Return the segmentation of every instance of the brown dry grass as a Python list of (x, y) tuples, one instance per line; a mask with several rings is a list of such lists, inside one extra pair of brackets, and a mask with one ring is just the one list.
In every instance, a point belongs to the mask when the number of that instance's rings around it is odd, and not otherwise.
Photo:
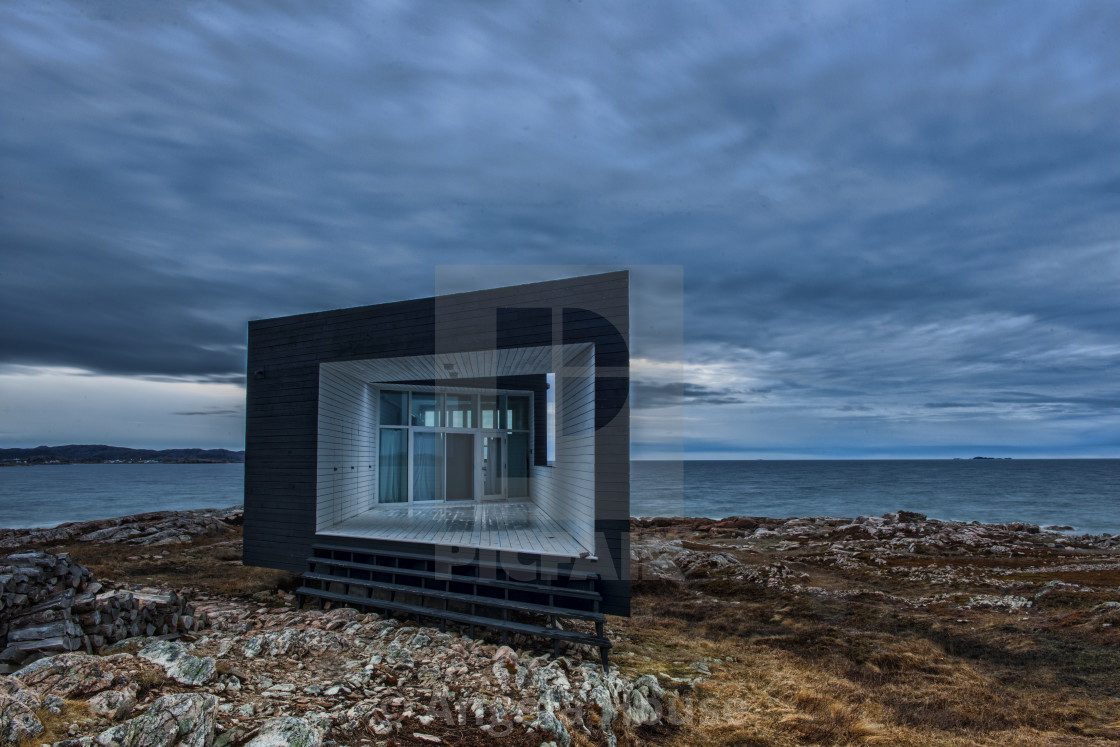
[[(612, 657), (627, 674), (665, 674), (680, 678), (698, 676), (689, 663), (708, 660), (713, 673), (695, 687), (680, 685), (682, 710), (678, 731), (657, 742), (672, 745), (803, 745), (807, 744), (978, 745), (1091, 745), (1120, 743), (1120, 687), (1114, 673), (1120, 669), (1120, 634), (1109, 616), (1088, 608), (1116, 594), (1103, 591), (1115, 580), (1112, 571), (1063, 571), (1063, 579), (1097, 588), (1092, 592), (1052, 591), (1028, 612), (964, 611), (949, 604), (912, 608), (877, 593), (854, 594), (842, 599), (775, 591), (723, 576), (684, 584), (645, 581), (636, 587), (631, 620), (617, 620), (616, 629), (628, 639)], [(900, 593), (909, 582), (852, 571), (808, 566), (814, 584)], [(988, 589), (960, 585), (937, 590), (959, 592), (961, 600)], [(1042, 565), (1038, 557), (1013, 559), (1016, 569)], [(1030, 589), (1055, 577), (1039, 574), (1027, 582)], [(773, 562), (774, 555), (757, 555), (751, 562)], [(950, 559), (947, 564), (967, 566), (966, 559)], [(914, 566), (929, 566), (928, 559), (915, 558)], [(1023, 584), (1014, 576), (1007, 583)]]
[(71, 700), (64, 700), (65, 706), (59, 714), (54, 714), (44, 708), (36, 714), (44, 728), (44, 732), (33, 738), (25, 738), (18, 747), (32, 747), (32, 745), (43, 745), (69, 739), (68, 732), (69, 725), (79, 720), (90, 719), (93, 715), (85, 701)]
[(773, 647), (769, 642), (697, 634), (696, 626), (642, 611), (625, 627), (636, 636), (617, 651), (615, 659), (627, 673), (665, 673), (675, 676), (697, 675), (686, 664), (700, 660), (709, 660), (712, 674), (694, 688), (683, 686), (678, 731), (663, 742), (669, 745), (802, 745), (806, 744), (979, 745), (1049, 745), (1057, 738), (1073, 739), (1070, 744), (1108, 743), (1120, 737), (1116, 724), (1120, 709), (1103, 699), (1008, 679), (965, 660), (955, 659), (929, 642), (881, 638), (865, 651), (865, 660), (858, 666), (842, 652), (823, 658)]
[(162, 545), (152, 547), (123, 544), (106, 545), (93, 543), (76, 543), (45, 548), (53, 552), (69, 552), (74, 560), (89, 568), (98, 580), (132, 584), (189, 588), (209, 594), (246, 597), (260, 592), (295, 588), (298, 584), (298, 574), (262, 568), (244, 566), (241, 561), (241, 527), (232, 527), (226, 531), (195, 537), (191, 542)]

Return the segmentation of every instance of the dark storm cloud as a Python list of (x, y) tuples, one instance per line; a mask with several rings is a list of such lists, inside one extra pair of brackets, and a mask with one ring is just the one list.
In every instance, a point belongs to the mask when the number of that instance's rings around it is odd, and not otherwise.
[(631, 397), (644, 408), (655, 408), (696, 404), (716, 405), (729, 404), (740, 404), (747, 401), (746, 395), (751, 393), (730, 389), (718, 389), (686, 383), (657, 383), (634, 379), (631, 383)]
[(1080, 397), (1076, 396), (1058, 397), (1025, 392), (1008, 392), (1005, 396), (993, 398), (994, 402), (1003, 403), (1049, 405), (1063, 405), (1086, 406), (1093, 408), (1113, 409), (1120, 408), (1120, 398)]
[(985, 407), (985, 405), (981, 403), (942, 402), (933, 402), (931, 403), (926, 403), (922, 406), (931, 409), (946, 409), (969, 408), (974, 408)]
[[(454, 4), (179, 3), (168, 6), (28, 2), (0, 7), (0, 163), (0, 317), (2, 362), (197, 380), (240, 380), (246, 319), (427, 295), (436, 290), (436, 264), (684, 265), (686, 360), (697, 365), (720, 364), (744, 381), (696, 380), (684, 393), (691, 404), (821, 408), (870, 421), (912, 411), (948, 417), (953, 410), (1038, 408), (1047, 397), (1092, 413), (1114, 410), (1110, 381), (1120, 358), (1118, 280), (1120, 109), (1120, 53), (1109, 32), (1120, 25), (1120, 6), (1100, 3), (935, 3)], [(636, 407), (665, 405), (663, 382), (635, 387)], [(641, 346), (648, 359), (680, 354), (655, 332)], [(634, 307), (655, 312), (666, 288), (651, 285)], [(1036, 391), (1041, 399), (1002, 397), (1008, 391)]]

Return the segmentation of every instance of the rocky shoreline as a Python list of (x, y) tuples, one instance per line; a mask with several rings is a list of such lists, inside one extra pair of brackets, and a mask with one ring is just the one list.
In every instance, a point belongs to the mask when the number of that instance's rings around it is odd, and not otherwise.
[[(615, 667), (604, 674), (595, 656), (573, 649), (557, 659), (525, 647), (532, 642), (514, 635), (510, 647), (347, 608), (310, 612), (292, 609), (292, 595), (280, 588), (262, 589), (252, 597), (209, 594), (195, 589), (115, 588), (101, 594), (103, 584), (66, 554), (25, 547), (69, 542), (101, 547), (139, 561), (163, 561), (163, 546), (225, 546), (242, 522), (239, 508), (185, 512), (161, 512), (33, 530), (8, 530), (0, 535), (0, 546), (24, 549), (0, 560), (0, 635), (8, 677), (0, 677), (0, 743), (48, 743), (61, 747), (108, 745), (198, 745), (437, 744), (453, 733), (474, 732), (472, 740), (506, 737), (509, 744), (572, 744), (573, 731), (593, 743), (618, 744), (618, 735), (646, 723), (656, 723), (664, 694), (655, 677), (626, 678)], [(135, 618), (118, 615), (109, 628), (125, 635), (103, 635), (106, 619), (131, 603)]]
[(163, 545), (188, 542), (211, 533), (220, 532), (242, 523), (242, 510), (240, 506), (221, 509), (203, 509), (187, 511), (161, 511), (83, 522), (67, 522), (52, 528), (0, 529), (0, 550), (34, 546), (50, 543), (77, 542), (106, 544), (125, 543), (136, 545)]
[[(52, 625), (64, 630), (62, 646), (23, 646), (0, 681), (0, 742), (89, 747), (115, 745), (404, 745), (437, 744), (583, 745), (690, 744), (1108, 744), (1120, 738), (1120, 689), (1113, 677), (1120, 660), (1120, 536), (1083, 535), (1021, 523), (993, 525), (937, 521), (905, 510), (879, 517), (733, 518), (718, 520), (677, 517), (632, 520), (633, 617), (608, 619), (607, 634), (616, 643), (611, 672), (604, 674), (592, 653), (573, 648), (554, 660), (540, 642), (513, 637), (506, 647), (484, 632), (477, 638), (352, 609), (296, 610), (291, 593), (294, 576), (240, 565), (240, 510), (236, 508), (156, 513), (34, 530), (0, 530), (0, 546), (12, 553), (0, 566), (41, 571), (6, 574), (0, 626), (9, 644), (49, 640)], [(105, 626), (99, 600), (118, 599), (117, 635), (90, 634), (88, 626)]]

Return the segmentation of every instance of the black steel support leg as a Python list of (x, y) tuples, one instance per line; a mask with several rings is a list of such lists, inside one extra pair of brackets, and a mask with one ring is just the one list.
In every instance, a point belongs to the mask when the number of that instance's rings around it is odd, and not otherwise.
[(608, 653), (609, 649), (605, 647), (600, 647), (601, 660), (602, 666), (604, 673), (609, 673), (609, 666)]

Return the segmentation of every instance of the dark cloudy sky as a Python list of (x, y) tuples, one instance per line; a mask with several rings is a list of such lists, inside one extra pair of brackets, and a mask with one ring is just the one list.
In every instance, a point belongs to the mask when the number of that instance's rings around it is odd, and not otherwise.
[[(670, 454), (680, 425), (688, 456), (1120, 456), (1120, 43), (1120, 4), (1109, 2), (562, 2), (100, 3), (33, 0), (0, 4), (0, 446), (106, 441), (127, 446), (241, 446), (245, 324), (248, 319), (430, 295), (439, 285), (437, 266), (458, 264), (457, 283), (472, 288), (535, 277), (533, 268), (497, 272), (468, 266), (679, 266), (683, 282), (683, 365), (660, 340), (649, 313), (676, 309), (671, 280), (639, 284), (637, 325), (653, 332), (635, 342), (635, 456)], [(684, 380), (686, 407), (666, 407), (665, 393)]]

